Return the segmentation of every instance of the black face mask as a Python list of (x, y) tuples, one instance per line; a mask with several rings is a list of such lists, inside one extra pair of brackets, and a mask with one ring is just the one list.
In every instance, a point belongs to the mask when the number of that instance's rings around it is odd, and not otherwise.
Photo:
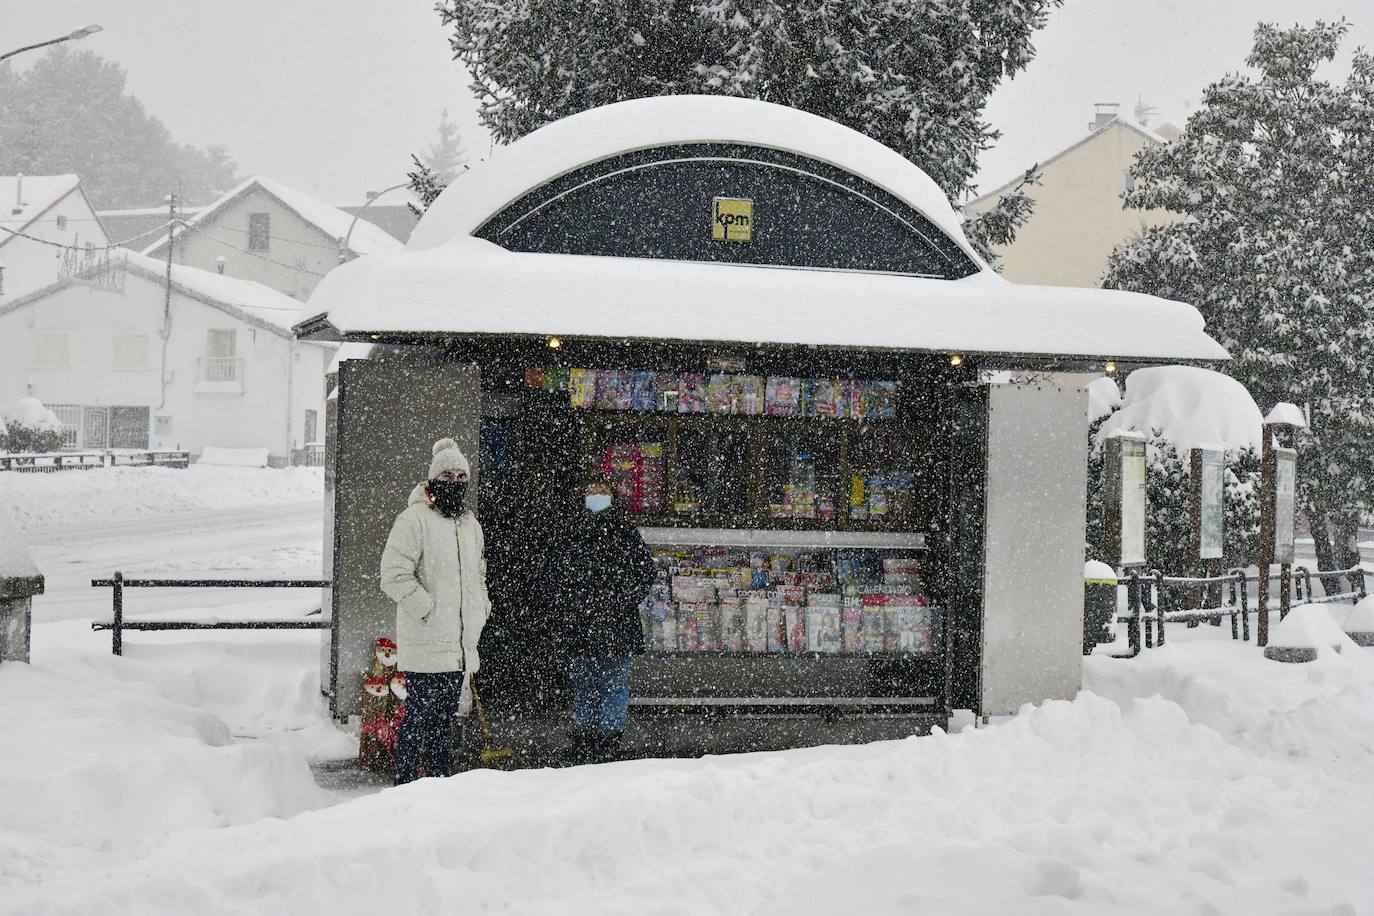
[(427, 482), (427, 488), (436, 509), (444, 516), (450, 518), (455, 518), (462, 514), (465, 508), (464, 502), (468, 484), (468, 480), (446, 480), (434, 479)]

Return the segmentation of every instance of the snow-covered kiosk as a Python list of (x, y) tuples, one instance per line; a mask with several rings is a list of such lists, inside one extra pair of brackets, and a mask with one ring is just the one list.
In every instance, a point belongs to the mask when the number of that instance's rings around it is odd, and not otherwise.
[(835, 122), (764, 102), (716, 97), (671, 97), (620, 103), (564, 119), (515, 142), (456, 180), (429, 209), (404, 252), (363, 258), (333, 271), (314, 291), (296, 331), (304, 339), (380, 343), (381, 356), (343, 362), (327, 448), (332, 632), (324, 649), (324, 676), (337, 714), (353, 713), (374, 637), (390, 633), (395, 611), (377, 586), (378, 557), (388, 527), (440, 436), (453, 434), (476, 461), (475, 508), (486, 529), (494, 616), (484, 636), (481, 691), (515, 741), (550, 748), (567, 712), (563, 665), (541, 596), (540, 567), (585, 468), (605, 469), (659, 557), (663, 578), (644, 610), (651, 651), (634, 665), (631, 743), (661, 753), (853, 740), (917, 733), (958, 707), (995, 715), (1079, 689), (1088, 383), (1107, 367), (1225, 359), (1191, 305), (1110, 290), (1021, 287), (999, 279), (971, 248), (949, 203), (929, 176), (893, 151)]

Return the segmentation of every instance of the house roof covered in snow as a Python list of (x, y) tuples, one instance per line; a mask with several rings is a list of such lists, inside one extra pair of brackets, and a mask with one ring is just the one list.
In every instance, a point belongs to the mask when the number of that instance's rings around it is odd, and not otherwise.
[[(257, 190), (272, 196), (285, 207), (295, 213), (306, 223), (313, 226), (332, 242), (348, 237), (350, 251), (358, 256), (396, 250), (401, 247), (401, 243), (385, 231), (360, 217), (356, 221), (354, 216), (334, 206), (272, 180), (259, 176), (253, 176), (229, 191), (218, 200), (200, 209), (185, 222), (192, 227), (202, 223), (212, 223), (218, 213), (235, 201)], [(165, 239), (158, 239), (143, 249), (143, 253), (150, 254), (159, 250), (165, 243)], [(179, 228), (173, 237), (186, 230)]]
[[(246, 323), (286, 338), (291, 336), (291, 326), (301, 304), (295, 299), (257, 282), (229, 277), (187, 266), (173, 264), (172, 269), (172, 288), (174, 292), (220, 310)], [(111, 253), (114, 258), (127, 257), (128, 271), (159, 286), (166, 282), (166, 262), (122, 249)], [(0, 315), (34, 304), (78, 281), (63, 279), (28, 293), (0, 306)]]
[[(433, 334), (547, 335), (830, 346), (1171, 361), (1227, 359), (1225, 351), (1206, 335), (1200, 315), (1191, 305), (1120, 291), (1019, 286), (1005, 282), (978, 258), (961, 232), (958, 217), (935, 182), (909, 161), (863, 134), (817, 116), (756, 100), (681, 95), (624, 102), (571, 116), (517, 141), (455, 180), (422, 218), (405, 250), (347, 263), (323, 278), (302, 310), (298, 333), (307, 338), (398, 341)], [(959, 281), (880, 272), (511, 251), (473, 235), (488, 221), (529, 192), (584, 166), (629, 152), (691, 143), (736, 144), (786, 151), (840, 168), (888, 192), (924, 215), (971, 257), (979, 270)]]
[(79, 176), (72, 174), (51, 176), (10, 176), (0, 175), (0, 248), (16, 238), (15, 233), (23, 231), (53, 207), (74, 192), (78, 192), (81, 186)]

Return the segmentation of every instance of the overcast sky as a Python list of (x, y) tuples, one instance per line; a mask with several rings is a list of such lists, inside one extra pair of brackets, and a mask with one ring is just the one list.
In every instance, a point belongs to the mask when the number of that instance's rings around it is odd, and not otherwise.
[[(431, 0), (241, 0), (213, 3), (202, 0), (66, 0), (60, 3), (0, 0), (0, 52), (98, 22), (105, 29), (80, 45), (126, 67), (129, 88), (183, 143), (225, 145), (243, 174), (260, 173), (336, 203), (360, 200), (365, 192), (402, 181), (410, 154), (431, 143), (443, 107), (457, 120), (472, 159), (486, 157), (490, 143), (478, 124), (465, 73), (452, 59)], [(1183, 122), (1207, 83), (1242, 64), (1256, 20), (1290, 23), (1345, 15), (1353, 23), (1345, 54), (1357, 44), (1374, 48), (1374, 1), (1358, 0), (1067, 0), (1036, 39), (1037, 57), (1028, 70), (998, 90), (985, 114), (1005, 137), (982, 161), (983, 178), (994, 183), (1072, 143), (1085, 133), (1095, 102), (1117, 101), (1129, 112), (1139, 97), (1159, 110), (1151, 122)]]

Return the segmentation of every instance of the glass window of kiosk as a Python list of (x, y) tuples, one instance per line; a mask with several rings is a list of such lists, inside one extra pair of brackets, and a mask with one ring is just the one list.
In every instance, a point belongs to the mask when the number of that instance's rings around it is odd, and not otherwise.
[(750, 441), (748, 430), (732, 423), (703, 420), (696, 422), (682, 422), (675, 425), (672, 476), (672, 514), (676, 519), (702, 524), (728, 524), (746, 521), (751, 513), (749, 461)]
[(826, 526), (833, 524), (837, 512), (844, 430), (831, 421), (827, 427), (813, 423), (783, 420), (764, 424), (759, 430), (762, 458), (762, 486), (763, 515), (771, 523), (801, 523), (804, 527), (816, 523)]
[(863, 424), (848, 437), (847, 474), (844, 484), (845, 514), (849, 527), (863, 529), (924, 530), (928, 523), (923, 488), (923, 470), (926, 450), (921, 428), (913, 424)]
[(626, 422), (617, 418), (591, 418), (587, 423), (590, 442), (586, 461), (590, 469), (607, 475), (611, 480), (620, 506), (632, 516), (653, 518), (667, 514), (669, 499), (668, 454), (670, 446), (669, 425), (652, 419), (635, 422)]

